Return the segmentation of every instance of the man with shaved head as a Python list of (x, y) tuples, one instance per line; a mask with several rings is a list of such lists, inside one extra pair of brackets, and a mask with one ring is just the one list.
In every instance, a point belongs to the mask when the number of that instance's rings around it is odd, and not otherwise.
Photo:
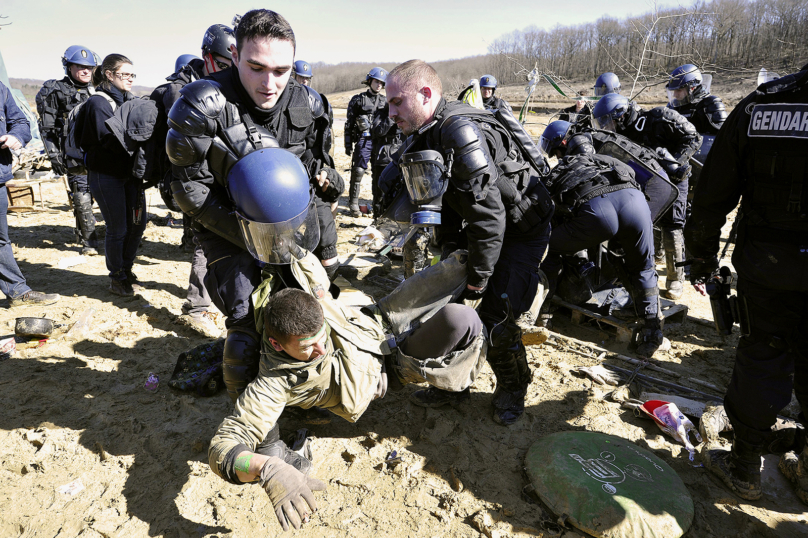
[[(537, 172), (546, 165), (535, 146), (531, 147), (540, 162), (526, 157), (514, 131), (506, 127), (501, 117), (456, 101), (448, 102), (444, 99), (441, 81), (433, 67), (420, 60), (411, 60), (396, 67), (388, 75), (386, 91), (390, 117), (408, 138), (403, 153), (385, 169), (379, 184), (390, 185), (402, 180), (408, 183), (424, 182), (427, 175), (445, 193), (423, 206), (436, 214), (436, 236), (445, 256), (457, 248), (469, 249), (466, 299), (482, 299), (478, 312), (490, 334), (491, 344), (487, 358), (497, 378), (497, 387), (493, 396), (494, 420), (503, 425), (513, 424), (523, 414), (526, 395), (531, 376), (519, 327), (513, 320), (530, 309), (540, 279), (538, 268), (547, 247), (552, 205)], [(468, 392), (450, 393), (433, 387), (413, 393), (411, 400), (418, 405), (434, 407), (468, 398)]]

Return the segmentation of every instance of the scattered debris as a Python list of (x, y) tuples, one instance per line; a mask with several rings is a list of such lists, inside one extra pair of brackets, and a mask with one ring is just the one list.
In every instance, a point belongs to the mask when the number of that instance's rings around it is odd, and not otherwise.
[(59, 493), (66, 494), (72, 496), (74, 496), (85, 488), (80, 479), (77, 479), (67, 484), (62, 486), (58, 489)]
[(692, 432), (699, 443), (702, 443), (702, 438), (695, 426), (678, 408), (674, 403), (657, 400), (646, 401), (639, 409), (659, 426), (661, 430), (669, 435), (684, 445), (688, 451), (690, 461), (694, 461), (695, 453), (695, 448), (689, 439), (689, 433)]

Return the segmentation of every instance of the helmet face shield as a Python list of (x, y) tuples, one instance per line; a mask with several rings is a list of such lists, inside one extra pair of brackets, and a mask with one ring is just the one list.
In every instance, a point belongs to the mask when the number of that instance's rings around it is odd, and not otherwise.
[(686, 86), (674, 89), (666, 89), (669, 105), (674, 108), (680, 107), (688, 104), (692, 102), (693, 90)]
[[(613, 114), (608, 114), (597, 118), (593, 118), (593, 122), (596, 128), (603, 130), (614, 132), (618, 132), (617, 126), (617, 122), (613, 116)], [(619, 118), (623, 114), (620, 114)]]
[(278, 265), (291, 263), (293, 258), (300, 259), (306, 255), (305, 251), (313, 251), (319, 243), (319, 223), (315, 204), (313, 198), (306, 209), (295, 217), (286, 221), (277, 223), (263, 223), (250, 220), (237, 211), (236, 213), (246, 245), (252, 256), (261, 262)]

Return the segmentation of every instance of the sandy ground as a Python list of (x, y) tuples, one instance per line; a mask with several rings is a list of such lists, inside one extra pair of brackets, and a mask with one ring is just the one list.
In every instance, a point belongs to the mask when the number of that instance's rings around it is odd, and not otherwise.
[[(16, 316), (44, 316), (69, 325), (90, 307), (95, 310), (88, 337), (74, 342), (59, 334), (38, 346), (22, 349), (0, 365), (0, 537), (262, 537), (282, 534), (265, 493), (257, 486), (232, 486), (217, 477), (207, 468), (207, 444), (231, 404), (224, 392), (208, 399), (173, 391), (167, 384), (179, 353), (206, 340), (177, 322), (185, 296), (191, 256), (179, 249), (181, 229), (149, 223), (134, 270), (148, 289), (132, 299), (109, 295), (103, 257), (93, 257), (79, 265), (60, 269), (60, 261), (79, 255), (71, 240), (73, 223), (61, 185), (49, 183), (43, 191), (48, 212), (10, 215), (9, 222), (18, 262), (33, 289), (62, 293), (63, 299), (51, 307), (0, 308), (0, 334), (12, 334)], [(558, 342), (528, 348), (533, 377), (524, 418), (512, 427), (498, 426), (490, 418), (490, 399), (495, 382), (487, 365), (473, 386), (471, 400), (455, 408), (428, 410), (410, 404), (407, 397), (413, 386), (373, 403), (356, 425), (335, 417), (329, 424), (310, 425), (301, 414), (285, 413), (280, 424), (284, 435), (306, 426), (315, 434), (313, 475), (328, 482), (328, 490), (316, 496), (320, 512), (296, 535), (310, 537), (431, 537), (582, 536), (579, 532), (560, 526), (545, 507), (522, 494), (524, 457), (529, 446), (544, 435), (565, 430), (595, 431), (618, 435), (654, 452), (677, 471), (695, 502), (695, 519), (687, 537), (782, 537), (808, 533), (805, 509), (776, 470), (776, 458), (765, 459), (763, 500), (753, 503), (740, 500), (688, 459), (686, 450), (651, 423), (603, 398), (608, 390), (569, 373), (573, 367), (598, 363)], [(712, 329), (689, 318), (684, 324), (667, 330), (674, 347), (656, 357), (677, 376), (647, 373), (720, 396), (730, 377), (737, 333), (723, 342)], [(626, 354), (604, 325), (573, 325), (559, 314), (554, 330)], [(346, 217), (344, 197), (338, 218), (341, 257), (350, 255), (356, 235), (371, 219)], [(684, 298), (693, 319), (710, 319), (709, 304), (689, 287)], [(166, 209), (156, 191), (149, 192), (150, 214), (165, 217)], [(385, 291), (368, 280), (351, 279), (352, 284), (379, 298)], [(400, 453), (403, 462), (392, 470), (380, 465), (393, 449)], [(336, 153), (340, 172), (349, 168), (338, 129)], [(156, 393), (143, 389), (150, 372), (162, 380)], [(400, 262), (394, 260), (388, 278), (402, 274)], [(717, 386), (715, 391), (687, 380), (693, 377)], [(605, 361), (624, 368), (633, 367), (608, 356)], [(71, 495), (60, 488), (69, 484), (76, 486)], [(369, 200), (369, 180), (363, 192)]]

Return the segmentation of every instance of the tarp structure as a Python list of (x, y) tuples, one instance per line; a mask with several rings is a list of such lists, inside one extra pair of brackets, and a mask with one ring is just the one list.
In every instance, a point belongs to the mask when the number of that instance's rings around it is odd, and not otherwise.
[(14, 97), (17, 104), (29, 120), (30, 127), (32, 138), (32, 142), (41, 140), (38, 127), (36, 116), (30, 107), (22, 91), (16, 89), (12, 89), (10, 83), (7, 71), (4, 62), (1, 50), (0, 52), (0, 81), (10, 89)]

